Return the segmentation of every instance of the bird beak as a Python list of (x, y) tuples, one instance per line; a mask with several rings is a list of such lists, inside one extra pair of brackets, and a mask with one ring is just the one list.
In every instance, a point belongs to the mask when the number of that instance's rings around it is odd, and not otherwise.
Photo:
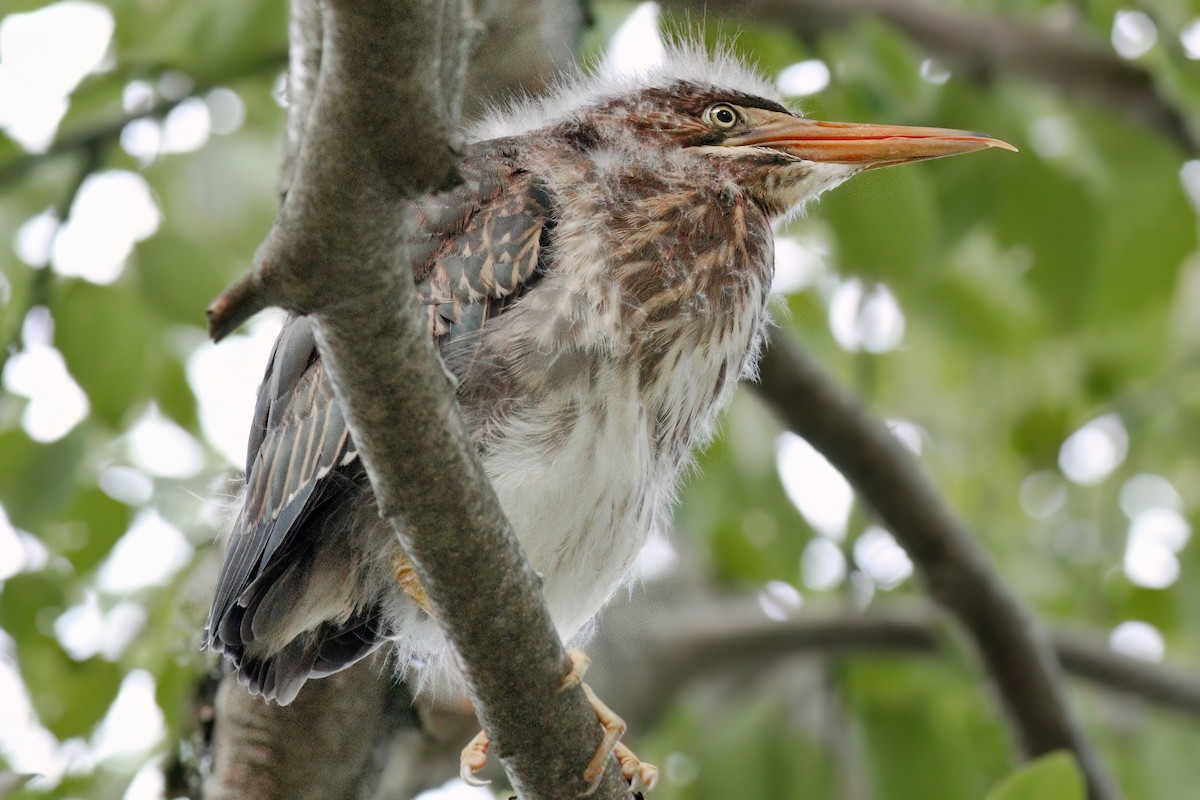
[(995, 147), (1017, 152), (1017, 148), (1008, 143), (976, 132), (937, 128), (818, 121), (779, 114), (739, 136), (730, 137), (723, 143), (728, 146), (763, 146), (777, 149), (807, 161), (862, 165), (863, 170), (960, 154)]

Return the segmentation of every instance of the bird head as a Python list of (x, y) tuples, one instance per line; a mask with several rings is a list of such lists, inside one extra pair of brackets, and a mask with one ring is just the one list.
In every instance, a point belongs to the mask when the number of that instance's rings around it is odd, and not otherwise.
[(737, 186), (776, 220), (856, 174), (867, 170), (997, 147), (1015, 151), (1013, 145), (977, 132), (937, 128), (810, 120), (786, 108), (775, 87), (726, 50), (711, 55), (697, 45), (684, 43), (670, 47), (663, 65), (634, 75), (609, 72), (567, 80), (546, 98), (513, 107), (493, 116), (476, 134), (478, 139), (525, 132), (541, 126), (605, 156), (604, 162), (622, 167), (645, 166), (692, 177), (700, 184)]
[(603, 136), (660, 155), (661, 162), (668, 163), (674, 155), (684, 171), (697, 170), (697, 161), (707, 161), (716, 175), (735, 182), (775, 219), (858, 173), (872, 169), (971, 152), (992, 147), (1015, 150), (1013, 145), (977, 132), (940, 128), (825, 121), (803, 118), (774, 99), (729, 88), (683, 81), (647, 88), (613, 99), (591, 111), (586, 120)]

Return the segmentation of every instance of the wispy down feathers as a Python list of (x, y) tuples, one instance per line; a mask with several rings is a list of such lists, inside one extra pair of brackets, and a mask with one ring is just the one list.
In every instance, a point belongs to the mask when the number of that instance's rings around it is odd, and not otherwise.
[(578, 68), (562, 75), (543, 95), (522, 97), (492, 109), (467, 130), (471, 141), (519, 135), (570, 119), (609, 100), (647, 88), (668, 88), (682, 82), (745, 93), (784, 104), (784, 98), (772, 82), (734, 53), (730, 45), (720, 45), (711, 53), (699, 40), (685, 39), (667, 43), (665, 58), (661, 64), (646, 70), (632, 72), (620, 71), (606, 60), (593, 75)]

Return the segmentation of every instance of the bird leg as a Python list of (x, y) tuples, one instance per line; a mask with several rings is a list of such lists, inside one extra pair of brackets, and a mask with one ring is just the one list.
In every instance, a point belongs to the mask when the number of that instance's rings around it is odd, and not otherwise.
[[(582, 650), (572, 648), (567, 652), (572, 667), (562, 680), (560, 692), (579, 685), (593, 709), (604, 731), (604, 738), (582, 774), (588, 786), (579, 797), (587, 797), (597, 790), (609, 758), (616, 756), (624, 777), (635, 791), (650, 790), (657, 784), (658, 770), (654, 765), (642, 762), (620, 739), (626, 729), (626, 722), (600, 700), (593, 690), (582, 679), (591, 661)], [(490, 741), (486, 732), (481, 730), (463, 750), (460, 759), (460, 776), (468, 785), (480, 786), (488, 784), (476, 778), (476, 773), (486, 766)]]
[(624, 777), (635, 791), (654, 789), (658, 778), (658, 768), (651, 764), (642, 762), (631, 749), (620, 741), (627, 728), (625, 721), (603, 702), (599, 698), (588, 684), (582, 682), (583, 675), (590, 664), (590, 658), (580, 649), (572, 648), (567, 653), (572, 667), (563, 680), (560, 691), (579, 684), (604, 730), (604, 737), (584, 772), (583, 777), (589, 787), (579, 796), (584, 797), (591, 795), (598, 787), (609, 758), (616, 757)]

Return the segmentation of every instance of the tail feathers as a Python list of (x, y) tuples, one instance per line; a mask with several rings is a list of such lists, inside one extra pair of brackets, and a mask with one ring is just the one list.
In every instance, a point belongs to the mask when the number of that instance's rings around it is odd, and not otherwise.
[(381, 620), (381, 608), (377, 605), (354, 615), (343, 623), (329, 622), (293, 640), (277, 651), (264, 655), (226, 648), (224, 653), (235, 662), (239, 682), (252, 693), (282, 705), (290, 705), (310, 678), (321, 678), (347, 668), (374, 652), (388, 637)]

